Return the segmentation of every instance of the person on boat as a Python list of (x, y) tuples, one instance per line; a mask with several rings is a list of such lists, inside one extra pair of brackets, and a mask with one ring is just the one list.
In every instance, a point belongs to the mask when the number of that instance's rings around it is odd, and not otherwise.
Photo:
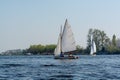
[(61, 52), (60, 57), (64, 57), (64, 56)]
[(75, 56), (70, 52), (68, 55), (69, 59), (70, 58), (78, 59), (78, 55), (77, 57)]
[(74, 57), (70, 51), (68, 54), (68, 57)]

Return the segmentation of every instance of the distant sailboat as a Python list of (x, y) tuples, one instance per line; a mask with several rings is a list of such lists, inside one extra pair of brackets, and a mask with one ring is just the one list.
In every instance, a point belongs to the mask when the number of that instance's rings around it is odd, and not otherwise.
[(96, 45), (93, 39), (93, 36), (91, 36), (91, 43), (90, 50), (91, 48), (90, 53), (90, 55), (96, 55)]
[[(60, 33), (58, 39), (57, 47), (56, 47), (54, 52), (55, 58), (56, 59), (75, 59), (76, 57), (75, 56), (71, 56), (72, 55), (71, 52), (76, 50), (75, 40), (73, 34), (72, 29), (71, 31), (71, 27), (68, 23), (67, 19), (66, 19), (63, 31), (62, 33), (62, 29), (61, 27)], [(70, 53), (70, 55), (70, 56), (64, 56), (64, 53)]]

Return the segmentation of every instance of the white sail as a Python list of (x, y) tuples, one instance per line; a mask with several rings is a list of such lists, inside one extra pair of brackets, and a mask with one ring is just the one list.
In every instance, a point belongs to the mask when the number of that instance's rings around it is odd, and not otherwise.
[(60, 32), (58, 39), (57, 46), (55, 49), (54, 54), (56, 56), (60, 56), (61, 52), (61, 37), (62, 33)]
[(96, 45), (94, 41), (92, 35), (91, 37), (91, 49), (90, 54), (93, 55), (94, 55), (95, 52), (96, 54)]
[(66, 19), (63, 31), (62, 36), (62, 52), (68, 52), (76, 50), (75, 40), (73, 34), (72, 29), (71, 31), (71, 26), (68, 24), (67, 19)]
[(95, 54), (96, 52), (96, 45), (94, 41), (93, 42), (93, 48)]
[(92, 56), (94, 52), (93, 51), (93, 46), (91, 44), (91, 48), (90, 53)]
[(93, 44), (92, 46), (93, 38), (91, 34), (90, 38), (91, 42), (90, 47), (90, 54), (93, 55)]

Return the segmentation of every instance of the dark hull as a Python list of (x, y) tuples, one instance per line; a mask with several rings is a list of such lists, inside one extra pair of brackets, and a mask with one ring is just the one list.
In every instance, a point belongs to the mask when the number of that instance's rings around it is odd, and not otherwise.
[(79, 58), (74, 56), (72, 57), (64, 56), (66, 57), (54, 57), (54, 59), (77, 59)]

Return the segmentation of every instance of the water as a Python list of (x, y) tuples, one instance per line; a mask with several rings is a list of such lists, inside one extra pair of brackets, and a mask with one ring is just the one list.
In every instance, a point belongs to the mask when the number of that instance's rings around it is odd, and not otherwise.
[(95, 56), (83, 55), (79, 55), (80, 58), (75, 60), (57, 60), (53, 59), (53, 56), (0, 56), (0, 80), (57, 80), (94, 80), (120, 80), (120, 55), (99, 55)]

